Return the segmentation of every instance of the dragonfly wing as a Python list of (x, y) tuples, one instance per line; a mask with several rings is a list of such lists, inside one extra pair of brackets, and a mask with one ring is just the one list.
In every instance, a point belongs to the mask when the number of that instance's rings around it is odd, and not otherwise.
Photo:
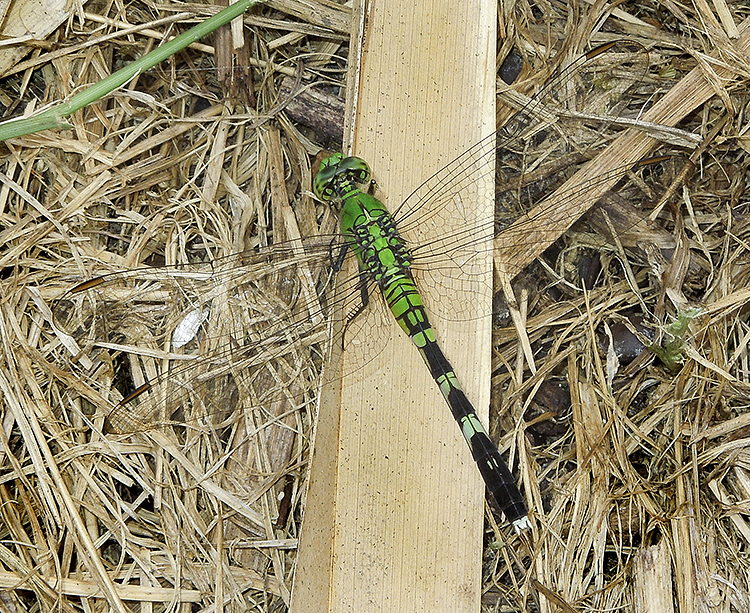
[[(328, 308), (321, 296), (330, 279), (332, 247), (306, 249), (301, 245), (278, 247), (267, 252), (241, 254), (203, 264), (133, 270), (98, 277), (74, 287), (55, 306), (55, 322), (74, 337), (83, 351), (111, 349), (128, 356), (127, 375), (112, 373), (114, 390), (111, 405), (106, 409), (111, 427), (118, 432), (140, 431), (175, 423), (195, 423), (209, 415), (237, 408), (239, 398), (254, 397), (260, 404), (291, 376), (304, 376), (298, 349), (323, 342)], [(260, 370), (273, 371), (277, 382), (259, 384)]]
[(640, 114), (641, 108), (629, 109), (628, 103), (636, 85), (641, 83), (649, 65), (648, 52), (636, 42), (623, 40), (606, 44), (580, 56), (555, 74), (533, 99), (524, 98), (516, 112), (500, 129), (472, 146), (425, 181), (406, 198), (393, 215), (400, 230), (407, 235), (418, 230), (431, 216), (439, 216), (441, 223), (457, 218), (455, 214), (442, 212), (450, 207), (454, 196), (483, 178), (508, 171), (517, 185), (520, 178), (550, 159), (556, 159), (566, 151), (586, 152), (588, 156), (604, 147), (621, 126), (617, 121), (620, 117)]
[[(615, 41), (585, 54), (558, 72), (536, 97), (526, 102), (498, 133), (484, 138), (417, 188), (398, 209), (396, 221), (402, 233), (413, 247), (415, 275), (427, 286), (460, 283), (475, 274), (473, 267), (493, 248), (492, 240), (501, 229), (523, 215), (572, 175), (579, 165), (607, 145), (622, 128), (622, 118), (637, 114), (641, 109), (630, 108), (630, 95), (641, 81), (648, 67), (648, 54), (639, 44), (628, 41)], [(476, 220), (474, 201), (491, 199), (497, 204), (494, 220), (485, 222)], [(434, 310), (452, 320), (470, 312), (470, 308), (443, 300)], [(607, 173), (602, 182), (624, 175), (632, 166), (626, 166)], [(542, 215), (523, 226), (543, 230), (545, 221)], [(568, 195), (584, 193), (591, 186), (581, 185), (568, 190)], [(534, 233), (516, 238), (521, 242), (534, 240)], [(487, 183), (494, 184), (496, 193), (487, 193)]]

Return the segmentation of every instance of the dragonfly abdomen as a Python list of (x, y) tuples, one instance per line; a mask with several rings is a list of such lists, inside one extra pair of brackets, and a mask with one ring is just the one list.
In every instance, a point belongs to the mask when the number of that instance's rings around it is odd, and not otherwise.
[(518, 530), (528, 527), (527, 508), (515, 480), (495, 445), (482, 425), (474, 408), (461, 387), (454, 371), (437, 342), (432, 340), (423, 348), (418, 346), (419, 351), (429, 368), (434, 379), (447, 402), (456, 421), (459, 426), (488, 489), (510, 523)]
[(391, 283), (381, 287), (387, 303), (401, 327), (411, 338), (429, 369), (459, 426), (488, 489), (508, 520), (519, 531), (528, 526), (526, 505), (511, 473), (480, 421), (476, 411), (461, 387), (454, 370), (437, 342), (434, 330), (429, 321), (420, 295), (408, 270), (404, 270), (400, 278), (394, 278)]
[(356, 248), (361, 257), (362, 266), (376, 279), (388, 306), (399, 325), (413, 341), (445, 399), (469, 447), (480, 472), (491, 494), (507, 518), (518, 531), (528, 526), (526, 505), (513, 477), (495, 445), (490, 439), (470, 401), (461, 387), (454, 370), (437, 342), (434, 330), (429, 321), (422, 299), (411, 274), (409, 252), (388, 214), (375, 218), (370, 224), (378, 226), (355, 232), (355, 236), (362, 237)]

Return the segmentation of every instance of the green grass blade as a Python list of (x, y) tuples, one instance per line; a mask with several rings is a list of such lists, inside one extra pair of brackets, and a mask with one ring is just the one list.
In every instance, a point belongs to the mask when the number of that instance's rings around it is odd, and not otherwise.
[(142, 73), (244, 13), (248, 8), (265, 0), (240, 0), (225, 9), (111, 75), (73, 96), (67, 101), (32, 116), (12, 119), (0, 124), (0, 141), (47, 129), (72, 127), (62, 119), (100, 99), (122, 86), (138, 74)]

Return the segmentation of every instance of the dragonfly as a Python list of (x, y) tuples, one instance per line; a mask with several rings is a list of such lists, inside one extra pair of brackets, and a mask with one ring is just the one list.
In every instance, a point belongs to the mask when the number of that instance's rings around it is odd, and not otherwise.
[[(108, 429), (124, 434), (168, 427), (195, 428), (209, 418), (214, 428), (228, 427), (238, 406), (266, 413), (271, 399), (283, 394), (296, 407), (312, 401), (305, 381), (314, 380), (330, 336), (328, 324), (341, 301), (367, 294), (367, 284), (379, 285), (388, 307), (375, 300), (366, 308), (388, 310), (416, 345), (458, 423), (488, 489), (509, 522), (519, 532), (529, 526), (527, 506), (515, 480), (458, 382), (458, 377), (437, 342), (414, 278), (427, 284), (431, 268), (459, 278), (471, 273), (471, 261), (482, 250), (487, 250), (503, 221), (477, 224), (448, 211), (456, 193), (491, 175), (506, 186), (503, 198), (523, 210), (525, 199), (535, 199), (522, 179), (542, 165), (543, 159), (529, 163), (530, 150), (544, 144), (545, 155), (552, 155), (548, 142), (585, 157), (603, 144), (603, 125), (615, 125), (628, 111), (627, 94), (640, 80), (648, 66), (648, 55), (636, 42), (616, 41), (595, 48), (562, 69), (535, 98), (525, 101), (501, 130), (482, 139), (420, 185), (391, 215), (380, 201), (359, 186), (370, 182), (370, 170), (363, 159), (335, 154), (324, 161), (313, 185), (319, 199), (339, 204), (340, 233), (294, 240), (212, 260), (169, 267), (149, 267), (106, 274), (80, 282), (59, 299), (54, 308), (56, 326), (78, 348), (108, 350), (162, 361), (163, 366), (137, 367), (113, 401), (92, 394), (93, 402), (106, 405)], [(336, 292), (331, 291), (343, 252), (354, 251), (363, 272), (335, 282)], [(446, 228), (429, 242), (408, 244), (401, 236), (413, 238), (426, 223)], [(373, 352), (385, 345), (390, 333), (383, 314), (381, 329), (365, 331)], [(455, 304), (435, 304), (429, 310), (450, 319), (472, 316)], [(586, 110), (572, 133), (558, 121), (561, 116), (573, 122), (584, 101)], [(351, 312), (346, 317), (347, 338), (358, 333)], [(601, 181), (623, 175), (631, 167), (612, 170)], [(575, 186), (569, 194), (590, 190), (590, 185)], [(524, 166), (511, 168), (510, 159), (524, 159)]]
[(329, 201), (336, 197), (340, 202), (341, 232), (356, 255), (360, 268), (376, 283), (398, 324), (414, 343), (448, 404), (461, 430), (488, 490), (502, 510), (506, 518), (518, 532), (529, 527), (528, 514), (524, 500), (509, 469), (481, 423), (475, 410), (459, 383), (455, 372), (441, 349), (410, 270), (412, 255), (384, 204), (357, 186), (369, 183), (371, 175), (369, 167), (363, 159), (338, 153), (324, 160), (315, 179), (314, 187), (316, 195), (322, 200)]

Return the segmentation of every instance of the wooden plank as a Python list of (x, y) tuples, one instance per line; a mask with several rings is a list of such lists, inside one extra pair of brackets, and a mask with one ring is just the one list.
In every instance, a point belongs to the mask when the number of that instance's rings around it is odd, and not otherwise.
[[(341, 358), (341, 372), (347, 373), (321, 405), (292, 603), (292, 611), (478, 611), (480, 600), (484, 486), (452, 416), (416, 350), (393, 321), (378, 321), (376, 308), (355, 322), (361, 333), (349, 340)], [(350, 60), (355, 73), (349, 83), (353, 152), (369, 161), (386, 205), (392, 210), (421, 182), (495, 128), (495, 4), (484, 0), (420, 0), (413, 3), (373, 0), (356, 14), (363, 15), (358, 60)], [(488, 246), (471, 283), (435, 282), (440, 273), (417, 279), (428, 307), (438, 301), (463, 305), (462, 321), (447, 321), (431, 315), (441, 344), (480, 415), (486, 420), (490, 377), (491, 258)], [(471, 185), (472, 193), (462, 193), (462, 205), (480, 220), (491, 220), (494, 206), (492, 173), (487, 173), (484, 185)], [(374, 357), (366, 349), (377, 342), (384, 324), (391, 341)], [(372, 335), (361, 327), (380, 326)]]

